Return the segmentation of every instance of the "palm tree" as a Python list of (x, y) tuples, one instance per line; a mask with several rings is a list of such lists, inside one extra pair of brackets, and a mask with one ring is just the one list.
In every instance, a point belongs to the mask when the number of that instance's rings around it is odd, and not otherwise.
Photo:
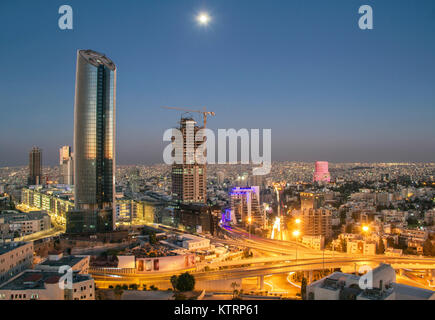
[(233, 282), (232, 281), (231, 286), (233, 290), (233, 297), (231, 298), (235, 299), (237, 295), (238, 296), (239, 295), (239, 291), (236, 288), (240, 286), (237, 282)]
[(304, 276), (302, 279), (301, 286), (301, 296), (304, 301), (306, 298), (306, 294), (307, 280)]
[(176, 290), (178, 277), (176, 275), (172, 275), (174, 276), (171, 276), (170, 281), (174, 291), (175, 292)]
[(117, 299), (119, 300), (123, 294), (124, 291), (120, 285), (117, 285), (114, 290), (114, 293)]

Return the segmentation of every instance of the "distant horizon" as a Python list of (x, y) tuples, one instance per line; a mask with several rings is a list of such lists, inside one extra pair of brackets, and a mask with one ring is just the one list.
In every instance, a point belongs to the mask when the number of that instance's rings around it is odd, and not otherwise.
[[(347, 162), (334, 162), (325, 160), (305, 161), (283, 160), (272, 160), (272, 164), (277, 163), (282, 163), (286, 162), (293, 163), (310, 163), (314, 164), (317, 161), (326, 161), (330, 164), (389, 164), (398, 165), (402, 164), (406, 165), (407, 164), (428, 164), (435, 165), (435, 162), (426, 162), (422, 161), (406, 162), (401, 161), (393, 162), (363, 162), (359, 161)], [(159, 163), (149, 163), (147, 164), (143, 163), (139, 163), (121, 164), (117, 163), (116, 166), (145, 166), (164, 165), (169, 167), (171, 166), (164, 163), (163, 161)], [(19, 168), (28, 167), (28, 163), (27, 165), (10, 165), (0, 166), (0, 169), (5, 168)], [(208, 164), (208, 166), (235, 166), (240, 164)], [(42, 168), (49, 168), (59, 166), (59, 164), (55, 164), (47, 165), (42, 164)], [(246, 166), (256, 166), (253, 164), (241, 164)]]

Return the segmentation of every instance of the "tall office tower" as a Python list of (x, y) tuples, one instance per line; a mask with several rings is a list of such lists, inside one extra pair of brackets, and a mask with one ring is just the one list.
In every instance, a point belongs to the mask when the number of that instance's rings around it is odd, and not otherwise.
[(115, 126), (116, 92), (116, 65), (104, 55), (91, 50), (79, 50), (77, 54), (74, 120), (74, 195), (76, 212), (71, 217), (69, 231), (74, 232), (104, 232), (113, 230), (115, 221), (114, 215), (115, 173)]
[(244, 187), (246, 188), (237, 187), (233, 188), (230, 194), (231, 220), (236, 224), (248, 225), (250, 216), (250, 223), (263, 227), (264, 223), (264, 217), (260, 208), (260, 194), (258, 186), (253, 186), (251, 187)]
[(326, 161), (316, 161), (315, 164), (315, 170), (313, 180), (315, 182), (330, 182), (330, 175), (328, 167), (328, 162)]
[(38, 185), (42, 183), (42, 150), (37, 147), (33, 147), (29, 154), (29, 168), (28, 185)]
[(328, 239), (332, 236), (332, 214), (330, 210), (325, 209), (321, 208), (322, 209), (309, 209), (301, 211), (301, 216), (300, 214), (302, 229), (302, 235), (311, 236), (319, 236), (321, 235)]
[(69, 146), (62, 146), (59, 150), (59, 163), (61, 166), (64, 162), (64, 161), (68, 160), (69, 157), (71, 157), (71, 147)]
[(181, 118), (179, 129), (183, 136), (183, 141), (174, 140), (175, 148), (178, 150), (183, 150), (183, 164), (178, 164), (174, 163), (172, 166), (171, 178), (172, 176), (172, 195), (174, 200), (180, 203), (206, 203), (206, 165), (198, 163), (194, 156), (198, 147), (203, 143), (200, 141), (195, 141), (196, 132), (201, 129), (192, 118)]
[(73, 156), (71, 152), (71, 147), (69, 146), (64, 146), (59, 149), (60, 158), (60, 183), (64, 184), (73, 185)]

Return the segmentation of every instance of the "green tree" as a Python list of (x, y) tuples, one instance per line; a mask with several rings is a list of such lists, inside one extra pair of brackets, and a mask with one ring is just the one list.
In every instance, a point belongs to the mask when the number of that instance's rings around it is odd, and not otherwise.
[(434, 252), (434, 249), (431, 241), (429, 237), (424, 243), (423, 246), (423, 254), (426, 256), (432, 256)]
[(248, 258), (252, 257), (253, 254), (252, 253), (249, 248), (246, 248), (243, 252), (243, 256), (244, 258)]
[(149, 235), (149, 243), (152, 245), (156, 244), (157, 242), (156, 234), (157, 233), (153, 232)]
[(178, 278), (176, 275), (172, 275), (174, 276), (171, 276), (170, 281), (174, 291), (176, 291)]
[(117, 299), (120, 299), (124, 291), (120, 285), (116, 285), (115, 290), (114, 288), (114, 293)]
[(190, 274), (187, 272), (185, 272), (178, 277), (177, 282), (176, 289), (181, 292), (190, 291), (194, 290), (195, 282), (194, 276)]
[(347, 241), (344, 237), (341, 241), (341, 246), (342, 252), (347, 252)]
[(140, 287), (136, 284), (130, 284), (129, 287), (130, 290), (138, 290), (138, 287)]
[(304, 276), (302, 279), (301, 286), (301, 296), (303, 300), (306, 300), (306, 292), (307, 284), (307, 280)]
[(387, 246), (390, 247), (395, 248), (396, 246), (395, 242), (393, 237), (388, 237), (387, 240)]
[(384, 254), (385, 250), (385, 246), (383, 240), (381, 239), (380, 238), (377, 250), (377, 254)]
[(239, 290), (238, 292), (237, 287), (241, 286), (236, 282), (232, 282), (231, 285), (231, 286), (233, 290), (233, 294), (232, 298), (233, 300), (237, 299), (237, 298), (239, 294)]

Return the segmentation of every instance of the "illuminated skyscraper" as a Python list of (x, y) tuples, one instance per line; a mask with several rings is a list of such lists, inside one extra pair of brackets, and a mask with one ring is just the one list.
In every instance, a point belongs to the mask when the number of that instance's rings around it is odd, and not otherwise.
[(91, 50), (79, 50), (77, 54), (75, 102), (74, 117), (74, 163), (75, 205), (76, 211), (84, 213), (81, 215), (75, 212), (74, 219), (70, 224), (70, 230), (80, 231), (80, 225), (83, 221), (83, 232), (94, 231), (100, 232), (113, 230), (115, 221), (114, 217), (115, 157), (115, 118), (116, 84), (116, 65), (104, 55)]
[[(172, 195), (174, 200), (181, 203), (206, 203), (206, 165), (197, 162), (194, 156), (198, 147), (203, 143), (199, 141), (195, 141), (194, 137), (200, 128), (192, 118), (181, 118), (179, 130), (180, 130), (183, 136), (183, 141), (179, 141), (175, 140), (175, 148), (179, 148), (179, 150), (183, 150), (183, 164), (173, 164), (171, 176), (172, 178)], [(179, 143), (184, 145), (176, 145)]]
[(326, 161), (316, 161), (315, 165), (315, 169), (313, 181), (316, 182), (330, 182), (330, 175), (328, 167), (328, 162)]
[(301, 215), (299, 217), (302, 223), (302, 234), (308, 236), (323, 236), (327, 239), (331, 238), (332, 232), (332, 215), (331, 211), (323, 208), (318, 209), (308, 209), (301, 211)]
[(42, 183), (42, 150), (36, 147), (33, 147), (29, 154), (29, 168), (28, 185), (38, 185)]
[(64, 146), (59, 149), (59, 164), (62, 165), (71, 155), (71, 147), (69, 146)]
[(264, 218), (261, 211), (260, 206), (260, 191), (258, 186), (254, 186), (250, 187), (234, 187), (230, 193), (230, 197), (231, 217), (234, 224), (239, 224), (246, 225), (250, 223), (263, 227), (264, 223)]
[(64, 146), (59, 149), (60, 156), (60, 183), (64, 184), (73, 185), (73, 159), (70, 146)]

